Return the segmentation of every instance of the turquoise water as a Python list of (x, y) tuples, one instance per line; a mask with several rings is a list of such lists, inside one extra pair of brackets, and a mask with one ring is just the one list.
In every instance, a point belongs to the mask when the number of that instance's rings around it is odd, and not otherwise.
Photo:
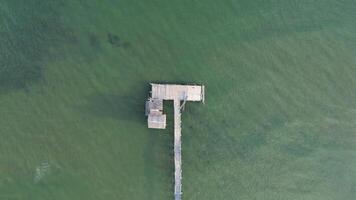
[(353, 200), (356, 195), (356, 55), (356, 2), (349, 0), (306, 0), (228, 1), (156, 0), (148, 1), (126, 0), (49, 1), (31, 0), (0, 0), (0, 200), (60, 200), (93, 199), (164, 200), (173, 198), (173, 156), (172, 103), (165, 103), (169, 126), (164, 131), (147, 129), (144, 113), (144, 103), (149, 91), (148, 82), (201, 83), (206, 86), (206, 104), (188, 103), (183, 114), (183, 199), (300, 200)]

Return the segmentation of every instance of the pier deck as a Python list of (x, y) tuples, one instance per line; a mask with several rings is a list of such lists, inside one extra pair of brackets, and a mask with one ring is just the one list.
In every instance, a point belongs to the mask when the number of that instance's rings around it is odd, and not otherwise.
[(204, 102), (204, 86), (194, 85), (184, 85), (162, 84), (151, 84), (152, 88), (151, 93), (151, 97), (146, 103), (146, 115), (148, 115), (148, 127), (151, 128), (164, 129), (166, 126), (166, 118), (162, 111), (163, 107), (159, 102), (165, 100), (174, 100), (174, 159), (175, 173), (174, 178), (175, 182), (174, 189), (174, 200), (181, 200), (182, 192), (182, 172), (181, 149), (181, 101), (183, 101), (183, 108), (186, 101), (200, 101)]

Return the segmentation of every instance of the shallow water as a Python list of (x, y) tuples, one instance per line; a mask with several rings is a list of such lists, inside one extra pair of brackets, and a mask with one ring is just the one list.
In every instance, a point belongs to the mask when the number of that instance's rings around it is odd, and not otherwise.
[[(149, 90), (148, 82), (201, 83), (206, 84), (206, 104), (188, 103), (183, 115), (183, 199), (276, 200), (280, 199), (351, 200), (356, 196), (356, 65), (356, 2), (349, 0), (300, 1), (284, 0), (253, 1), (243, 0), (200, 1), (182, 0), (177, 1), (97, 0), (77, 1), (0, 0), (0, 199), (60, 200), (83, 199), (131, 199), (164, 200), (173, 198), (172, 103), (165, 103), (165, 111), (169, 114), (167, 131), (147, 130), (143, 106)], [(47, 167), (40, 177), (37, 169), (42, 170), (44, 162)]]

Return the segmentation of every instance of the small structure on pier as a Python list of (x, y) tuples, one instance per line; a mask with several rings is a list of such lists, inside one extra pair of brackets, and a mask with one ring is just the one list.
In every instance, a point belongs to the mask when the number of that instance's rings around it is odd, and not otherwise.
[[(146, 116), (148, 116), (148, 128), (162, 129), (166, 129), (166, 116), (163, 112), (163, 100), (174, 100), (174, 151), (175, 173), (175, 181), (174, 192), (175, 200), (181, 200), (181, 181), (182, 177), (181, 162), (181, 111), (187, 101), (202, 101), (204, 104), (205, 98), (205, 87), (202, 85), (187, 85), (165, 84), (151, 84), (152, 89), (151, 92), (151, 96), (146, 102)], [(182, 100), (183, 102), (181, 106)]]
[(150, 128), (161, 129), (165, 129), (166, 127), (166, 116), (167, 115), (163, 114), (163, 101), (162, 99), (154, 98), (149, 98), (146, 102), (146, 116), (148, 116), (148, 127)]

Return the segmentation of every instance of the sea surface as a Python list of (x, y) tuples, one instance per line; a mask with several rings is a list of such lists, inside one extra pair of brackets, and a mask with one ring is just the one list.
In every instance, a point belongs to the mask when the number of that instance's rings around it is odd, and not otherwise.
[(149, 92), (149, 82), (205, 84), (206, 88), (206, 104), (188, 102), (182, 116), (183, 130), (183, 200), (354, 200), (356, 196), (356, 0), (110, 0), (0, 0), (0, 200), (162, 200), (173, 199), (173, 110), (171, 102), (165, 102), (165, 111), (168, 115), (168, 128), (164, 130), (148, 130), (144, 113), (144, 104)]

